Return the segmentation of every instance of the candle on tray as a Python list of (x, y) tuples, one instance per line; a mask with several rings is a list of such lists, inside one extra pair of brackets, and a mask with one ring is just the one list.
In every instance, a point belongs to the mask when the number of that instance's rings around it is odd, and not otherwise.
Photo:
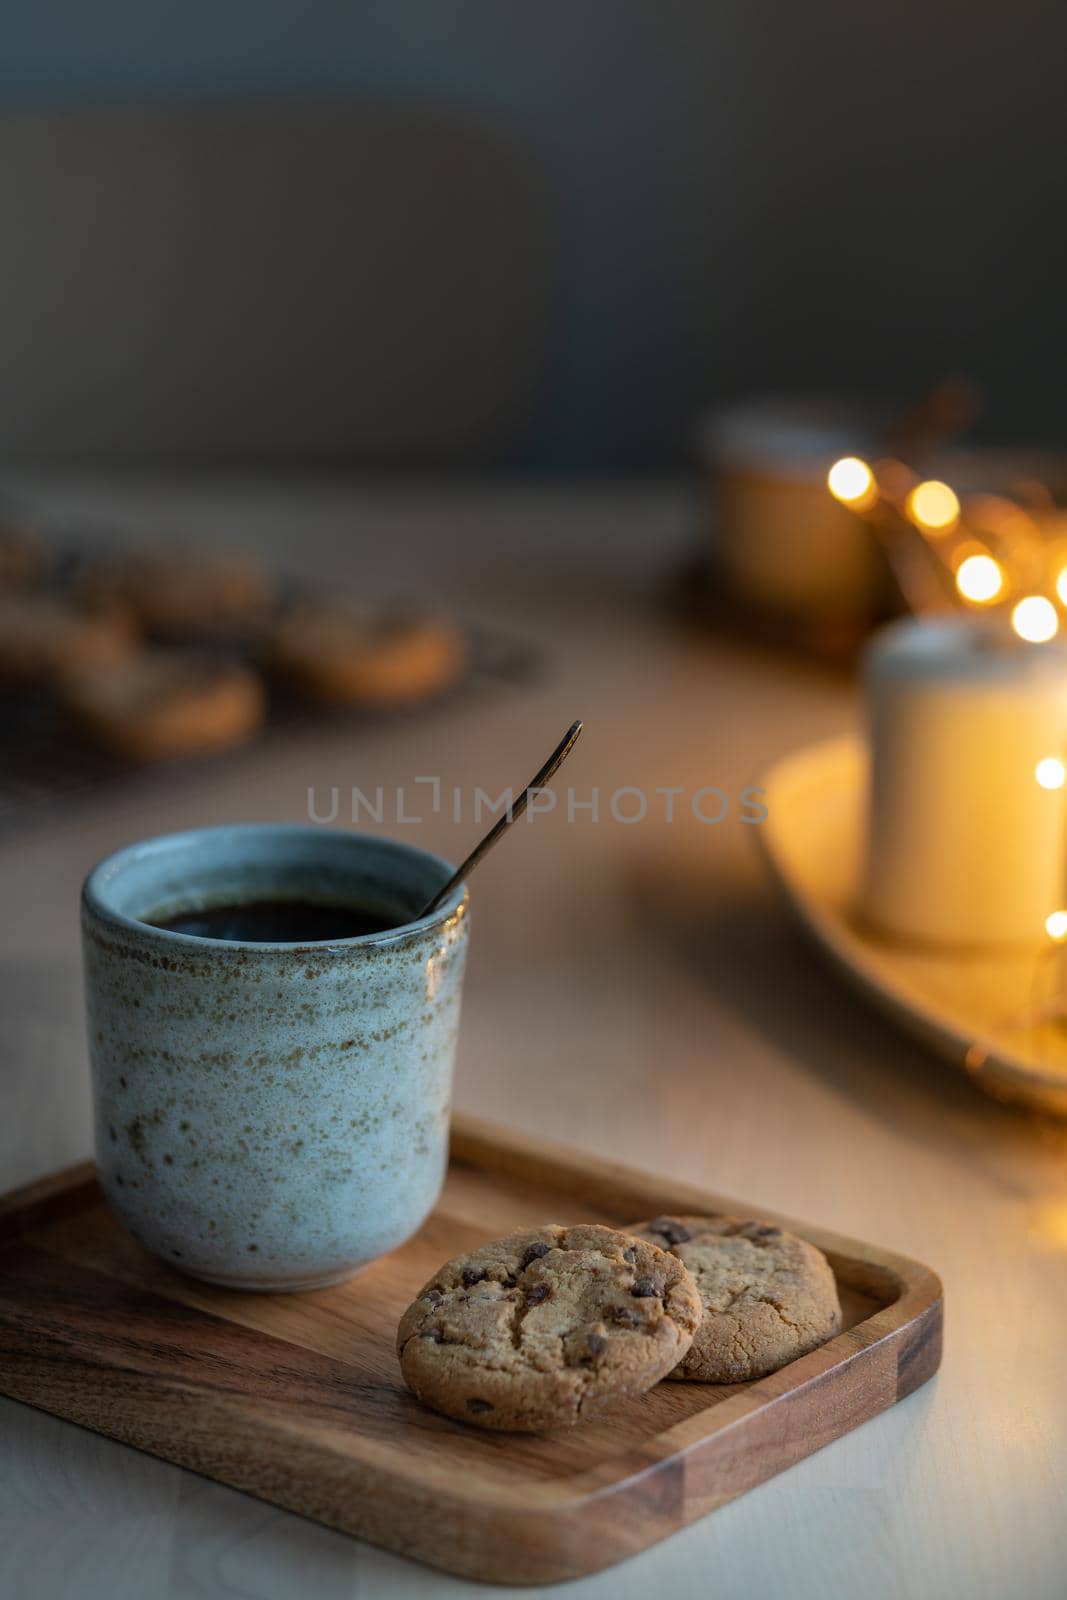
[(884, 933), (913, 942), (958, 946), (1039, 945), (1046, 936), (1048, 920), (1067, 905), (1067, 772), (1067, 651), (1058, 644), (1027, 642), (999, 621), (960, 616), (899, 622), (881, 631), (868, 650), (865, 675), (871, 746), (869, 825), (860, 909), (867, 922)]

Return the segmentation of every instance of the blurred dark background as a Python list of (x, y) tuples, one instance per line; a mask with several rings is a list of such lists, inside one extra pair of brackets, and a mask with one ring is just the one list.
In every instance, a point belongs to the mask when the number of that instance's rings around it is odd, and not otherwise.
[(8, 0), (0, 56), (0, 349), (0, 453), (6, 456), (235, 458), (582, 473), (674, 469), (690, 457), (696, 415), (710, 403), (752, 391), (828, 388), (910, 395), (947, 372), (966, 374), (986, 389), (989, 436), (1059, 442), (1067, 426), (1062, 180), (1067, 133), (1063, 91), (1067, 12), (1061, 0), (905, 0), (876, 8), (844, 3), (551, 0), (525, 7), (493, 0), (405, 0), (384, 4), (98, 0)]

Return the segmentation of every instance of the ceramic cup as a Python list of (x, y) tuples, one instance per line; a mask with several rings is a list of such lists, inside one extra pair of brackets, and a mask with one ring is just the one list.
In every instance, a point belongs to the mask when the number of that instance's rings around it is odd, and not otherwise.
[[(445, 1173), (452, 1074), (469, 922), (462, 888), (438, 914), (410, 921), (453, 870), (433, 855), (392, 840), (313, 826), (229, 826), (158, 837), (117, 852), (91, 871), (82, 892), (82, 927), (98, 1165), (104, 1193), (121, 1221), (147, 1248), (183, 1272), (225, 1286), (268, 1291), (299, 1290), (335, 1282), (409, 1238), (434, 1207)], [(387, 931), (322, 943), (251, 943), (195, 936), (149, 926), (147, 922), (214, 905), (288, 897), (354, 903), (397, 923)]]

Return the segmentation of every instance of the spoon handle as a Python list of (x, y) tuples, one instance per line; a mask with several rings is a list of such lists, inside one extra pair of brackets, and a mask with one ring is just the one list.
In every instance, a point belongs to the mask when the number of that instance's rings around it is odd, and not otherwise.
[(445, 904), (455, 890), (471, 873), (511, 824), (526, 811), (530, 795), (546, 785), (569, 754), (582, 731), (584, 724), (579, 720), (574, 722), (555, 749), (518, 797), (481, 840), (456, 871), (413, 920), (418, 920), (432, 914)]

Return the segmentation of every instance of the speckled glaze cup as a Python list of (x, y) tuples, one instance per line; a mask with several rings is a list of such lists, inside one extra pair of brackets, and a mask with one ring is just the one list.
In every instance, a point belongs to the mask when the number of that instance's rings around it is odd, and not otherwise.
[[(82, 928), (98, 1166), (104, 1193), (120, 1220), (147, 1248), (184, 1272), (229, 1287), (269, 1291), (303, 1290), (335, 1282), (410, 1238), (433, 1208), (445, 1173), (452, 1076), (469, 921), (463, 889), (435, 916), (408, 920), (448, 878), (452, 868), (434, 855), (385, 838), (310, 826), (230, 826), (165, 836), (133, 845), (106, 859), (89, 874), (82, 893)], [(257, 943), (219, 940), (151, 927), (147, 922), (215, 905), (287, 896), (358, 904), (397, 924), (383, 932), (323, 943)]]

